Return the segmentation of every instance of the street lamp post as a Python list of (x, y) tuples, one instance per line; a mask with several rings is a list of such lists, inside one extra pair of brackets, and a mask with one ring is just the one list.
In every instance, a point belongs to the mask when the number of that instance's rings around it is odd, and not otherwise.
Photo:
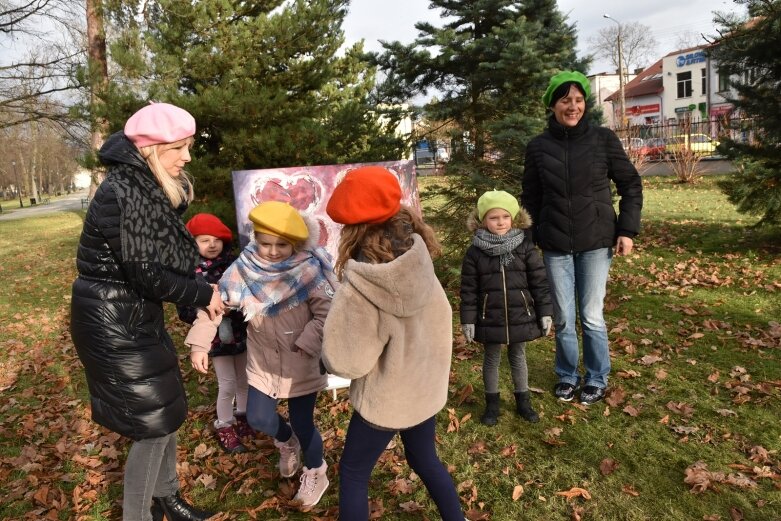
[(618, 53), (618, 66), (620, 94), (620, 112), (621, 118), (620, 127), (625, 129), (626, 123), (625, 98), (625, 91), (624, 87), (625, 85), (623, 61), (622, 42), (622, 27), (620, 22), (613, 18), (608, 14), (603, 14), (603, 17), (612, 21), (618, 25), (617, 41)]
[(17, 186), (17, 191), (19, 198), (20, 209), (21, 208), (23, 208), (23, 203), (21, 193), (21, 186), (19, 183), (19, 179), (18, 174), (16, 168), (16, 163), (13, 159), (11, 162), (14, 171), (14, 175), (16, 180)]

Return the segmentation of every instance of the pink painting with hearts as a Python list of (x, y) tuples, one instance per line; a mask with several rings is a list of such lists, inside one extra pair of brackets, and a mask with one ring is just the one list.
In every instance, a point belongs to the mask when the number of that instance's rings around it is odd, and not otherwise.
[(391, 171), (399, 180), (403, 196), (402, 204), (420, 211), (420, 206), (415, 171), (414, 161), (405, 160), (389, 162), (315, 166), (234, 171), (232, 175), (240, 242), (243, 248), (249, 241), (252, 234), (252, 225), (247, 216), (252, 208), (265, 201), (286, 201), (318, 224), (320, 231), (320, 245), (324, 247), (335, 257), (337, 248), (340, 226), (330, 220), (325, 210), (328, 199), (334, 188), (349, 171), (362, 166), (375, 165), (384, 167)]

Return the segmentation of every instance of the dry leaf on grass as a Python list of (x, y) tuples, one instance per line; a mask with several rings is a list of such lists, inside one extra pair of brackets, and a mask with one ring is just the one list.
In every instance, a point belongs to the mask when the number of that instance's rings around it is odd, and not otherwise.
[(524, 487), (521, 485), (516, 485), (513, 490), (512, 495), (512, 496), (513, 501), (516, 501), (523, 495), (524, 491)]
[(606, 458), (601, 461), (600, 466), (600, 471), (603, 476), (607, 476), (613, 473), (619, 467), (619, 463), (613, 459), (609, 458)]
[(565, 497), (568, 501), (572, 500), (576, 498), (581, 497), (586, 500), (591, 500), (591, 494), (585, 489), (577, 487), (574, 487), (566, 491), (560, 491), (555, 493), (555, 495), (561, 496)]

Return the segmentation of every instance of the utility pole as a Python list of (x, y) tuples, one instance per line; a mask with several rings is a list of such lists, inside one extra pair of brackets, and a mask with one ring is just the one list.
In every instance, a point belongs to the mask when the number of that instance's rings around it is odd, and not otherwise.
[(619, 84), (620, 90), (620, 128), (626, 128), (625, 92), (624, 88), (625, 84), (623, 59), (622, 44), (622, 26), (620, 22), (613, 18), (608, 14), (603, 14), (603, 17), (612, 21), (618, 25), (617, 39)]

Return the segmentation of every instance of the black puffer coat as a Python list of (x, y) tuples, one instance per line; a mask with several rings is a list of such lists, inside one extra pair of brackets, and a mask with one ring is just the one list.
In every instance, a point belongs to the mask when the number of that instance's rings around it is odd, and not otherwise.
[[(502, 267), (499, 256), (490, 256), (475, 245), (471, 245), (466, 252), (461, 268), (460, 319), (462, 324), (475, 324), (475, 340), (485, 344), (504, 344), (528, 341), (544, 336), (538, 320), (543, 316), (553, 316), (553, 308), (545, 268), (541, 257), (528, 235), (513, 252), (513, 261), (508, 265)], [(527, 213), (521, 210), (526, 227), (530, 224)]]
[(182, 223), (180, 215), (171, 205), (136, 148), (121, 132), (110, 137), (100, 152), (100, 158), (109, 168), (106, 179), (97, 190), (87, 212), (77, 254), (78, 277), (72, 286), (71, 335), (85, 370), (90, 393), (93, 420), (113, 431), (137, 440), (163, 436), (176, 430), (186, 418), (187, 403), (175, 349), (165, 329), (162, 303), (166, 301), (182, 304), (207, 306), (214, 291), (203, 278), (193, 275), (199, 255), (194, 240)]
[[(532, 140), (527, 147), (521, 198), (522, 205), (530, 213), (534, 223), (533, 232), (534, 241), (543, 249), (569, 253), (588, 251), (615, 245), (618, 235), (632, 238), (639, 232), (642, 203), (642, 181), (635, 168), (628, 159), (617, 136), (607, 128), (590, 126), (585, 117), (574, 127), (567, 128), (560, 124), (551, 115), (547, 130)], [(615, 183), (620, 198), (618, 218), (611, 199), (611, 180)]]

